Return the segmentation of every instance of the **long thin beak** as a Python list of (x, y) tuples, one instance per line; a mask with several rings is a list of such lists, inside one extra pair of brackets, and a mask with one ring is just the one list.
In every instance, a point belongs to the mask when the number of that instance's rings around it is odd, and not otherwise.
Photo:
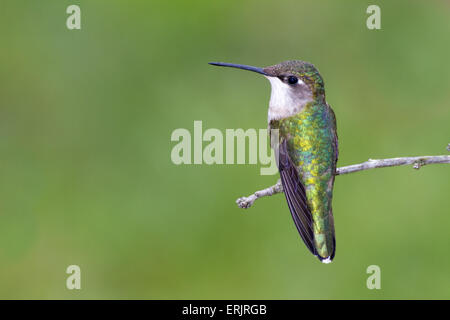
[(243, 65), (237, 64), (228, 63), (218, 62), (211, 62), (208, 64), (212, 65), (219, 66), (236, 68), (246, 70), (255, 72), (268, 76), (268, 74), (261, 68), (256, 67), (252, 66)]

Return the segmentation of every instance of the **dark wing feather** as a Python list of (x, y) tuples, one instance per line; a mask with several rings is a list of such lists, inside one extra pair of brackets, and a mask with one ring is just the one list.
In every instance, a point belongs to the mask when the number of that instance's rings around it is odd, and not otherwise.
[(305, 188), (304, 187), (300, 180), (298, 172), (296, 167), (288, 153), (286, 140), (283, 140), (279, 148), (279, 170), (283, 188), (289, 208), (295, 224), (300, 235), (306, 245), (311, 252), (316, 255), (316, 251), (314, 245), (314, 236), (312, 226), (312, 216), (307, 204)]
[(338, 141), (337, 130), (337, 126), (335, 114), (333, 110), (330, 106), (331, 105), (327, 104), (328, 109), (329, 109), (332, 116), (334, 127), (334, 144), (335, 160), (335, 164), (337, 164), (339, 154), (338, 147)]
[[(335, 164), (335, 171), (337, 167), (338, 156), (339, 157), (338, 145), (337, 126), (335, 114), (333, 110), (328, 103), (327, 105), (332, 115), (334, 127), (334, 150), (335, 160), (334, 158)], [(335, 236), (334, 219), (333, 212), (331, 209), (330, 214), (330, 222), (332, 226), (333, 238), (333, 251), (330, 257), (331, 260), (333, 260), (335, 255), (336, 249), (336, 241)], [(333, 177), (333, 185), (334, 183), (334, 178), (336, 177)]]

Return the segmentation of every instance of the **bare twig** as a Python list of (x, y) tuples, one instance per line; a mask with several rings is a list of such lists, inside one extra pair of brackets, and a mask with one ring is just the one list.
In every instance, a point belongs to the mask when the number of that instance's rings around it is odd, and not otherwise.
[(256, 199), (267, 196), (271, 196), (275, 194), (283, 192), (283, 190), (280, 179), (275, 185), (259, 191), (257, 191), (253, 194), (247, 197), (243, 197), (239, 198), (236, 202), (240, 208), (248, 208), (253, 204)]
[[(368, 161), (358, 164), (342, 167), (336, 169), (336, 175), (342, 175), (370, 169), (395, 166), (412, 165), (414, 169), (419, 169), (423, 166), (431, 164), (441, 164), (450, 163), (450, 155), (441, 155), (439, 156), (429, 156), (409, 157), (405, 157), (385, 159), (369, 159)], [(269, 196), (283, 192), (283, 188), (280, 179), (276, 184), (272, 186), (256, 192), (248, 197), (240, 197), (236, 202), (240, 208), (249, 208), (258, 198)], [(450, 145), (449, 143), (446, 150), (450, 151)]]

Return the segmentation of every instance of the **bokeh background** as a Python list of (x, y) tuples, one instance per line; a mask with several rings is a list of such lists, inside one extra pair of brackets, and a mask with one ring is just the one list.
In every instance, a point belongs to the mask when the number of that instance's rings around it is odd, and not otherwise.
[[(306, 250), (293, 224), (283, 194), (257, 201), (247, 212), (236, 207), (235, 199), (276, 182), (278, 176), (260, 176), (259, 165), (174, 165), (170, 160), (172, 131), (178, 128), (193, 130), (193, 120), (202, 120), (205, 128), (266, 128), (269, 82), (253, 73), (212, 67), (206, 62), (221, 61), (266, 66), (290, 59), (302, 59), (316, 64), (326, 82), (327, 99), (337, 114), (340, 143), (340, 166), (383, 157), (447, 154), (445, 148), (450, 141), (450, 6), (448, 1), (298, 1), (154, 1), (49, 1), (1, 0), (0, 11), (0, 298), (85, 299), (333, 299), (450, 298), (450, 166), (432, 165), (415, 172), (411, 167), (386, 168), (337, 177), (333, 202), (337, 234), (337, 255), (332, 265), (323, 265)], [(82, 30), (66, 29), (66, 8), (73, 3), (82, 7)], [(81, 267), (82, 290), (66, 290), (66, 268), (73, 263)], [(371, 3), (381, 6), (381, 31), (366, 29), (366, 9)], [(366, 267), (375, 264), (381, 267), (381, 290), (366, 289)]]

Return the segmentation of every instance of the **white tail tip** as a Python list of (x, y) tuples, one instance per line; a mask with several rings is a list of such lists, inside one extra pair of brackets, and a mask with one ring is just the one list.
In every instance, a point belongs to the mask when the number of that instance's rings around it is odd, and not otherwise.
[(332, 262), (332, 261), (329, 257), (320, 261), (323, 263), (328, 264)]

